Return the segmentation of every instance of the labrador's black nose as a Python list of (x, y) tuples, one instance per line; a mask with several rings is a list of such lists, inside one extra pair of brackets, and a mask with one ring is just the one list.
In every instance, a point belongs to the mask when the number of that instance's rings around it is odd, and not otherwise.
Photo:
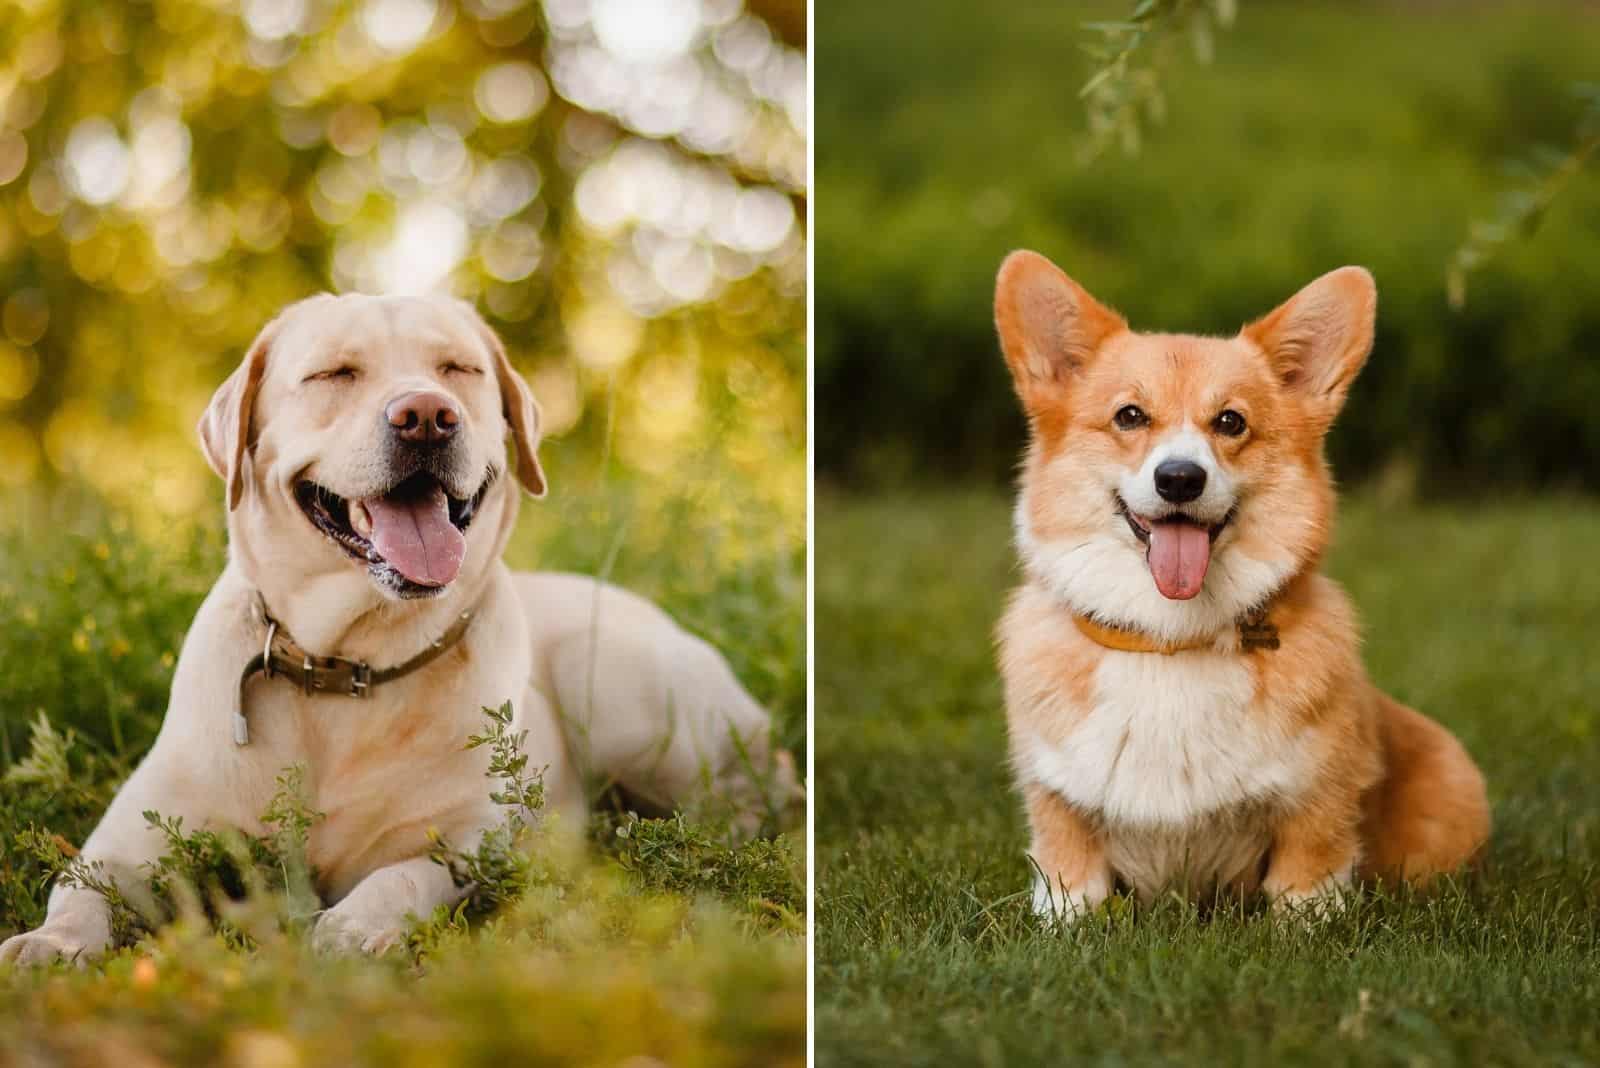
[(1158, 465), (1153, 475), (1157, 492), (1163, 499), (1176, 504), (1191, 502), (1201, 496), (1204, 490), (1207, 476), (1204, 468), (1190, 460), (1169, 460)]
[(385, 417), (398, 437), (408, 442), (419, 444), (441, 444), (455, 435), (460, 423), (460, 410), (450, 398), (433, 391), (418, 391), (405, 394), (390, 401), (385, 410)]

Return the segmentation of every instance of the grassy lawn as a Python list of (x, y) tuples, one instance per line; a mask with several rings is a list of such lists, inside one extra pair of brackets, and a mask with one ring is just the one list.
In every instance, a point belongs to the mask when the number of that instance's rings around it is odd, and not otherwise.
[(1321, 930), (1290, 929), (1261, 914), (1224, 913), (1207, 921), (1173, 900), (1063, 935), (1043, 930), (1028, 913), (1024, 823), (1005, 768), (1000, 690), (992, 662), (991, 631), (1014, 573), (1007, 499), (996, 491), (957, 490), (863, 498), (824, 495), (818, 509), (817, 667), (817, 1044), (821, 1064), (1220, 1063), (1594, 1063), (1600, 1060), (1600, 672), (1600, 570), (1591, 565), (1600, 534), (1600, 503), (1567, 499), (1449, 507), (1388, 506), (1364, 497), (1346, 501), (1329, 570), (1349, 587), (1364, 616), (1367, 664), (1379, 684), (1455, 729), (1486, 771), (1497, 822), (1485, 868), (1431, 898), (1369, 898)]
[[(290, 879), (268, 866), (233, 877), (215, 850), (179, 864), (204, 886), (256, 880), (266, 886), (235, 901), (212, 895), (92, 969), (0, 970), (0, 1068), (24, 1065), (324, 1065), (617, 1064), (758, 1065), (803, 1063), (805, 1031), (805, 843), (799, 832), (732, 846), (720, 827), (609, 812), (594, 821), (587, 845), (576, 850), (535, 831), (499, 857), (493, 881), (463, 909), (420, 918), (406, 950), (375, 961), (321, 959), (308, 950)], [(160, 528), (79, 497), (59, 494), (10, 501), (0, 534), (0, 938), (42, 919), (50, 844), (79, 845), (160, 724), (178, 646), (197, 605), (222, 565), (223, 542), (217, 521)], [(630, 483), (585, 488), (575, 476), (562, 496), (526, 507), (509, 555), (514, 564), (602, 573), (656, 598), (689, 627), (725, 649), (742, 680), (776, 715), (781, 741), (805, 760), (804, 558), (798, 518), (725, 477), (679, 470), (669, 499)]]

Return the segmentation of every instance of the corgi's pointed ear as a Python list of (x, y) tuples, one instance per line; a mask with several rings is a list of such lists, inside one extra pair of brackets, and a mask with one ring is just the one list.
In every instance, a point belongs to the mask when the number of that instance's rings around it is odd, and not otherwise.
[(237, 508), (242, 498), (245, 482), (243, 464), (250, 442), (250, 430), (255, 399), (264, 376), (269, 351), (278, 329), (281, 317), (267, 324), (253, 342), (241, 363), (216, 391), (202, 415), (197, 427), (203, 452), (210, 466), (226, 482), (229, 511)]
[(1345, 266), (1317, 278), (1268, 315), (1246, 326), (1240, 334), (1262, 348), (1281, 382), (1300, 395), (1314, 414), (1329, 424), (1341, 408), (1348, 388), (1365, 362), (1373, 344), (1377, 296), (1374, 277), (1363, 267)]
[(995, 317), (1002, 349), (1021, 400), (1030, 411), (1052, 385), (1061, 382), (1080, 369), (1106, 340), (1128, 328), (1121, 316), (1100, 303), (1044, 256), (1025, 250), (1012, 252), (1001, 265), (996, 284)]

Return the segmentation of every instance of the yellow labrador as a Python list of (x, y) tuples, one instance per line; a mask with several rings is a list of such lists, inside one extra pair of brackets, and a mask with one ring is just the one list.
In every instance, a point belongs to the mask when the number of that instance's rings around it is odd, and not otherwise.
[[(586, 771), (599, 774), (658, 804), (681, 804), (710, 789), (748, 812), (798, 796), (791, 760), (771, 747), (769, 715), (741, 688), (721, 655), (640, 597), (588, 578), (553, 573), (513, 574), (500, 559), (520, 506), (516, 484), (537, 498), (546, 488), (538, 459), (539, 409), (491, 330), (467, 304), (450, 299), (322, 295), (291, 306), (264, 329), (237, 370), (217, 391), (198, 427), (205, 454), (227, 486), (230, 561), (187, 632), (161, 733), (83, 848), (83, 857), (130, 887), (162, 845), (141, 814), (151, 808), (190, 827), (234, 826), (255, 832), (282, 768), (304, 764), (310, 802), (327, 817), (311, 831), (310, 851), (328, 907), (314, 932), (323, 947), (382, 951), (402, 936), (407, 918), (461, 898), (447, 870), (427, 858), (429, 829), (466, 848), (500, 819), (485, 776), (488, 755), (462, 746), (483, 725), (481, 709), (511, 700), (532, 768), (544, 766), (547, 798), (559, 810), (582, 813)], [(110, 942), (109, 914), (99, 893), (57, 885), (43, 926), (0, 945), (0, 959), (92, 958)], [(506, 437), (514, 443), (515, 469), (508, 469)]]

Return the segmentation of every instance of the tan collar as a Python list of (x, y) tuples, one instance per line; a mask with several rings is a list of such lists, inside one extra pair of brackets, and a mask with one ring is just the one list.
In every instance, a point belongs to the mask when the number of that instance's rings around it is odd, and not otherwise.
[(263, 598), (258, 593), (256, 608), (265, 631), (263, 650), (245, 665), (239, 681), (237, 706), (234, 716), (235, 743), (242, 747), (250, 742), (244, 698), (245, 686), (254, 675), (262, 672), (267, 678), (280, 677), (298, 684), (307, 696), (327, 695), (366, 698), (374, 687), (412, 673), (447, 652), (463, 637), (476, 613), (476, 607), (460, 613), (445, 632), (411, 659), (388, 668), (374, 669), (366, 662), (333, 656), (316, 656), (306, 652), (268, 612)]
[[(1214, 634), (1181, 642), (1169, 643), (1161, 641), (1143, 632), (1100, 622), (1084, 615), (1073, 613), (1072, 618), (1080, 633), (1102, 647), (1121, 652), (1156, 653), (1170, 655), (1181, 652), (1215, 647), (1219, 634)], [(1280, 647), (1278, 626), (1269, 620), (1271, 601), (1266, 605), (1236, 620), (1240, 652), (1251, 652), (1258, 649), (1275, 650)]]

